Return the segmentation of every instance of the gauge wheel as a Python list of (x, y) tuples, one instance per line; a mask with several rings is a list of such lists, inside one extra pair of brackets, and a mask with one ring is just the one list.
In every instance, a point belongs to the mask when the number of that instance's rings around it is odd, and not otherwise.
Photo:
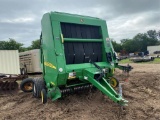
[(27, 78), (23, 80), (20, 85), (20, 89), (24, 92), (32, 92), (33, 90), (33, 79), (31, 78)]
[(110, 85), (114, 88), (118, 87), (119, 83), (118, 79), (114, 78), (116, 77), (111, 77), (110, 80)]
[(47, 101), (47, 93), (45, 89), (42, 89), (41, 92), (41, 99), (43, 104), (45, 104)]

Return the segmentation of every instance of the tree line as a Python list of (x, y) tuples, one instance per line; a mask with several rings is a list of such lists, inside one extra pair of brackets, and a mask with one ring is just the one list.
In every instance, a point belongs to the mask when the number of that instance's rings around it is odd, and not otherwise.
[[(123, 52), (130, 53), (139, 52), (143, 52), (147, 51), (147, 46), (149, 46), (160, 45), (160, 31), (152, 30), (150, 30), (145, 33), (139, 33), (136, 35), (131, 39), (122, 39), (119, 44), (116, 41), (112, 40), (112, 43), (114, 48), (116, 52)], [(28, 47), (23, 47), (24, 44), (20, 43), (15, 40), (11, 38), (9, 38), (9, 41), (0, 41), (0, 50), (19, 50), (19, 52), (21, 52), (34, 49), (39, 49), (40, 47), (40, 41), (39, 39), (32, 41), (32, 44)]]
[(121, 43), (117, 43), (117, 42), (113, 40), (112, 43), (114, 48), (116, 52), (120, 52), (125, 51), (128, 53), (141, 52), (146, 52), (147, 50), (147, 46), (151, 46), (160, 45), (160, 31), (152, 30), (150, 30), (145, 33), (139, 33), (136, 35), (131, 39), (123, 39), (119, 42)]
[(23, 52), (29, 50), (35, 49), (39, 49), (40, 47), (40, 40), (39, 39), (32, 41), (32, 44), (28, 47), (23, 47), (24, 44), (20, 43), (15, 40), (11, 38), (9, 38), (9, 41), (0, 41), (0, 50), (19, 50), (19, 52)]

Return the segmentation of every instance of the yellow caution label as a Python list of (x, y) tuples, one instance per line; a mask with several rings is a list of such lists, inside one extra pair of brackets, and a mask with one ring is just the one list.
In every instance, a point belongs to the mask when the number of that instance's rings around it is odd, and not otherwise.
[(56, 67), (52, 64), (48, 62), (44, 62), (44, 65), (54, 69), (56, 69)]
[(51, 85), (55, 86), (55, 83), (53, 82), (51, 82)]

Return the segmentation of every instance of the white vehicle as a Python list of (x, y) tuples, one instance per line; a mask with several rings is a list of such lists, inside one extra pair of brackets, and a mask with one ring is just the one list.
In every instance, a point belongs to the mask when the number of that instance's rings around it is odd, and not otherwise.
[(149, 55), (155, 57), (160, 57), (160, 45), (156, 46), (147, 46), (147, 50), (149, 51)]

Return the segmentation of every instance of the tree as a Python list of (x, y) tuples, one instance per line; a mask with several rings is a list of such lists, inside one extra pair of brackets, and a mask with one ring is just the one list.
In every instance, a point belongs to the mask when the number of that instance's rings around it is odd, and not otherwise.
[(119, 41), (121, 41), (121, 44), (123, 44), (127, 41), (129, 40), (127, 39), (123, 39)]
[(138, 34), (133, 38), (133, 42), (134, 40), (136, 44), (135, 44), (138, 48), (139, 53), (140, 52), (143, 51), (143, 52), (147, 51), (147, 46), (153, 46), (158, 44), (157, 34), (155, 30), (150, 30), (148, 31), (146, 32), (148, 33), (142, 33), (144, 34), (140, 33)]
[[(157, 33), (157, 39), (160, 40), (160, 29)], [(159, 40), (159, 42), (160, 42), (160, 41)]]
[(33, 41), (32, 42), (31, 49), (40, 49), (40, 40), (38, 39)]
[(125, 42), (123, 42), (122, 47), (123, 50), (127, 52), (131, 53), (135, 51), (136, 51), (137, 48), (136, 47), (134, 44), (135, 44), (133, 40), (131, 39), (125, 39)]
[(157, 34), (156, 30), (149, 30), (148, 32), (147, 30), (147, 35), (148, 37), (154, 39), (152, 40), (157, 40)]
[(150, 30), (148, 31), (146, 32), (148, 33), (139, 33), (136, 35), (131, 39), (123, 39), (121, 40), (122, 48), (128, 52), (143, 52), (147, 51), (147, 46), (151, 46), (158, 45), (160, 44), (160, 41), (157, 39), (159, 39), (159, 35), (160, 33), (155, 31), (156, 30)]
[(10, 38), (9, 39), (11, 40), (7, 41), (0, 41), (0, 50), (19, 50), (20, 52), (25, 50), (24, 49), (23, 46), (22, 48), (23, 44), (15, 41), (14, 39)]
[(116, 52), (120, 52), (122, 49), (122, 48), (121, 44), (117, 43), (115, 42), (117, 41), (112, 41), (112, 43), (113, 47)]
[(0, 50), (4, 50), (7, 49), (7, 42), (5, 41), (0, 41)]

